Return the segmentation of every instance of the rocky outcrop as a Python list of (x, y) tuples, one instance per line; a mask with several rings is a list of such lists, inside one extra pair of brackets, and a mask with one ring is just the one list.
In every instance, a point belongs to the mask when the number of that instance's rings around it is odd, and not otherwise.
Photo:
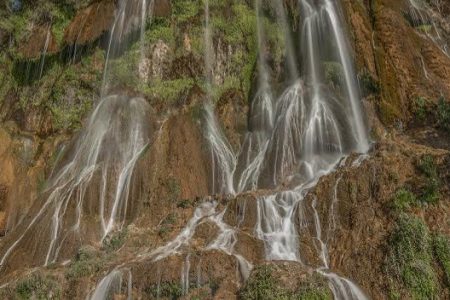
[(172, 11), (172, 7), (171, 0), (155, 0), (153, 6), (153, 13), (154, 17), (169, 17)]
[(52, 29), (52, 25), (37, 25), (31, 31), (28, 38), (20, 42), (19, 50), (18, 50), (20, 54), (24, 59), (29, 60), (39, 59), (43, 55), (50, 55), (59, 52), (59, 47), (55, 39)]
[(113, 0), (103, 0), (101, 1), (96, 1), (83, 10), (79, 11), (69, 25), (65, 30), (64, 41), (66, 45), (84, 45), (92, 43), (101, 37), (105, 32), (109, 31), (114, 19), (116, 6)]
[(450, 98), (450, 85), (446, 79), (450, 73), (450, 63), (447, 56), (426, 36), (418, 34), (405, 18), (405, 12), (410, 10), (405, 1), (368, 1), (365, 5), (360, 2), (350, 1), (344, 1), (348, 22), (351, 27), (351, 33), (356, 54), (358, 66), (362, 73), (368, 72), (380, 89), (377, 102), (379, 116), (385, 124), (391, 125), (399, 121), (407, 121), (411, 120), (416, 99), (421, 96), (435, 102), (441, 95)]

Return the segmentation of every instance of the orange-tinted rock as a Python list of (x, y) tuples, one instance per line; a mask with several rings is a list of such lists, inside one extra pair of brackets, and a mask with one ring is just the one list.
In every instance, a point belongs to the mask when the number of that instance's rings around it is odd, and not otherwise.
[(156, 17), (166, 17), (171, 15), (172, 9), (171, 1), (169, 0), (155, 0), (153, 6), (154, 4), (153, 11), (153, 15)]
[(42, 25), (44, 26), (36, 26), (31, 32), (28, 38), (20, 43), (19, 52), (25, 59), (36, 59), (40, 58), (42, 54), (53, 54), (58, 52), (59, 48), (56, 41), (54, 36), (51, 30), (51, 25), (46, 25), (48, 26)]
[(67, 45), (71, 45), (76, 44), (83, 45), (91, 43), (95, 41), (102, 36), (105, 32), (109, 30), (114, 20), (115, 10), (115, 4), (113, 0), (104, 0), (95, 2), (86, 8), (78, 12), (77, 14), (65, 31), (64, 40)]

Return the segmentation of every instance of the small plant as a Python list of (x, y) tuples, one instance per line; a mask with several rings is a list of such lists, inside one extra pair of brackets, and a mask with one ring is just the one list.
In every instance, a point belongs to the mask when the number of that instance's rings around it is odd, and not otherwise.
[(170, 214), (166, 216), (166, 218), (162, 221), (162, 225), (171, 225), (175, 224), (176, 220), (176, 215), (174, 213), (170, 213)]
[(184, 199), (179, 201), (178, 200), (177, 207), (178, 208), (180, 208), (185, 209), (191, 207), (192, 205), (189, 199)]
[(146, 289), (147, 294), (151, 295), (154, 299), (161, 298), (165, 298), (173, 300), (179, 299), (183, 295), (183, 291), (181, 286), (179, 283), (171, 282), (162, 282), (159, 286), (153, 285), (147, 288)]
[(77, 254), (74, 260), (70, 265), (65, 274), (66, 279), (70, 280), (74, 280), (83, 277), (92, 275), (100, 271), (101, 267), (101, 261), (95, 252), (95, 250), (88, 247), (80, 249)]
[(289, 299), (304, 300), (329, 300), (333, 299), (333, 296), (330, 289), (329, 289), (327, 281), (321, 276), (317, 275), (318, 276), (312, 276), (308, 282), (303, 283), (293, 296)]
[(427, 99), (423, 97), (419, 97), (415, 99), (414, 111), (416, 116), (420, 121), (424, 121), (426, 117), (427, 113), (427, 109), (426, 105), (427, 103)]
[(380, 87), (378, 82), (366, 71), (359, 76), (359, 82), (361, 87), (362, 93), (363, 91), (364, 96), (369, 96), (367, 95), (375, 94), (375, 95), (380, 93)]
[(397, 211), (404, 211), (410, 209), (411, 207), (416, 205), (418, 201), (416, 197), (412, 192), (405, 188), (400, 188), (395, 194), (391, 204), (392, 208)]
[(32, 274), (32, 275), (21, 281), (17, 284), (15, 289), (16, 299), (61, 299), (61, 291), (57, 281), (49, 277), (45, 277), (39, 274)]
[(280, 287), (276, 279), (273, 275), (273, 271), (271, 266), (264, 265), (256, 268), (244, 287), (239, 294), (239, 298), (245, 300), (273, 299), (287, 299), (288, 295), (287, 291)]
[(437, 177), (437, 168), (435, 164), (434, 158), (430, 155), (424, 155), (421, 159), (418, 164), (418, 169), (427, 177)]
[(446, 101), (442, 96), (439, 100), (437, 108), (437, 114), (438, 126), (446, 131), (450, 133), (450, 103)]
[(169, 195), (170, 200), (173, 202), (177, 201), (181, 195), (181, 188), (179, 182), (174, 178), (169, 178), (167, 182), (167, 188)]
[(422, 32), (423, 33), (427, 34), (431, 33), (432, 29), (432, 26), (428, 24), (424, 24), (424, 25), (417, 26), (416, 29), (417, 30)]
[(117, 250), (122, 247), (125, 242), (127, 235), (127, 230), (121, 230), (123, 231), (116, 232), (112, 234), (107, 236), (103, 241), (103, 243), (102, 248), (108, 252), (113, 252)]
[[(426, 224), (419, 218), (409, 216), (405, 214), (401, 214), (397, 220), (397, 224), (389, 240), (389, 248), (386, 263), (386, 269), (393, 285), (397, 284), (404, 287), (411, 295), (415, 299), (433, 299), (436, 297), (438, 285), (436, 276), (432, 267), (432, 255), (431, 238)], [(396, 288), (391, 286), (392, 290), (396, 290)]]
[(176, 222), (176, 214), (172, 213), (171, 213), (165, 217), (162, 221), (159, 228), (158, 233), (161, 237), (163, 237), (172, 231), (173, 227), (173, 226)]
[(424, 174), (426, 178), (426, 182), (423, 188), (422, 194), (420, 200), (425, 203), (432, 204), (437, 203), (440, 198), (439, 187), (440, 189), (440, 181), (437, 169), (434, 159), (431, 155), (426, 155), (421, 158), (418, 164), (418, 169)]
[(437, 261), (444, 271), (444, 272), (446, 279), (447, 285), (450, 286), (450, 238), (447, 236), (441, 234), (441, 235), (438, 234), (433, 237), (433, 250)]

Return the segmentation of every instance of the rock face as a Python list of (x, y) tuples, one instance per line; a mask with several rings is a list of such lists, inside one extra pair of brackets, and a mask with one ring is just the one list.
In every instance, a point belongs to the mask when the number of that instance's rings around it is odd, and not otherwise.
[(79, 11), (65, 30), (64, 37), (64, 42), (68, 45), (85, 45), (93, 42), (100, 38), (105, 32), (109, 31), (114, 19), (114, 16), (116, 7), (114, 1), (110, 0), (105, 0), (101, 1), (96, 1), (83, 10)]
[(51, 29), (52, 29), (51, 25), (42, 25), (38, 26), (32, 30), (28, 39), (20, 43), (19, 52), (25, 59), (39, 59), (43, 55), (51, 55), (59, 52), (59, 48), (56, 41)]
[(409, 1), (384, 1), (368, 2), (367, 6), (359, 2), (349, 1), (344, 1), (357, 55), (357, 62), (360, 67), (371, 75), (374, 80), (378, 82), (381, 89), (379, 97), (379, 105), (380, 118), (387, 124), (392, 124), (396, 120), (409, 121), (414, 108), (414, 101), (419, 97), (426, 97), (436, 100), (442, 94), (449, 98), (450, 88), (447, 79), (450, 68), (448, 57), (437, 45), (433, 44), (427, 36), (421, 34), (405, 19), (405, 14), (411, 10)]
[[(238, 0), (210, 1), (212, 31), (211, 74), (206, 74), (203, 1), (177, 0), (154, 0), (153, 5), (154, 22), (145, 29), (143, 44), (130, 38), (130, 45), (105, 64), (105, 46), (94, 43), (110, 30), (116, 15), (118, 2), (114, 0), (84, 1), (80, 3), (66, 0), (59, 3), (77, 10), (63, 13), (65, 19), (52, 25), (35, 25), (24, 37), (0, 23), (0, 117), (0, 261), (13, 242), (21, 238), (20, 231), (46, 203), (48, 196), (46, 179), (66, 165), (67, 149), (73, 149), (82, 124), (86, 126), (88, 114), (102, 94), (102, 71), (110, 66), (116, 71), (109, 93), (144, 99), (152, 108), (146, 117), (152, 132), (148, 145), (136, 159), (136, 167), (132, 170), (128, 211), (122, 223), (100, 240), (97, 236), (101, 193), (114, 194), (114, 188), (100, 190), (102, 173), (95, 175), (90, 188), (81, 185), (90, 201), (83, 208), (77, 205), (78, 194), (60, 211), (87, 212), (86, 220), (79, 226), (50, 217), (44, 223), (62, 235), (67, 244), (60, 251), (64, 259), (43, 267), (40, 262), (46, 254), (38, 250), (40, 244), (51, 242), (51, 237), (38, 228), (27, 236), (26, 246), (0, 264), (0, 299), (85, 299), (102, 292), (107, 299), (320, 299), (333, 299), (326, 275), (321, 273), (325, 255), (331, 271), (358, 284), (367, 296), (374, 299), (446, 299), (450, 297), (448, 261), (450, 254), (450, 135), (449, 131), (450, 59), (433, 37), (428, 19), (419, 25), (411, 21), (411, 2), (386, 0), (368, 1), (341, 0), (341, 4), (372, 136), (371, 150), (365, 155), (351, 154), (307, 192), (296, 208), (293, 221), (297, 233), (300, 261), (267, 261), (267, 241), (258, 238), (259, 205), (263, 196), (273, 194), (275, 190), (259, 190), (233, 195), (212, 195), (212, 174), (216, 172), (205, 136), (204, 102), (213, 101), (219, 125), (235, 153), (241, 151), (249, 125), (249, 115), (260, 71), (258, 67), (256, 20), (253, 3)], [(287, 54), (283, 49), (283, 33), (275, 21), (277, 12), (272, 2), (263, 1), (262, 12), (267, 33), (264, 55), (275, 95), (285, 88)], [(450, 37), (450, 4), (434, 1), (429, 10), (439, 23), (444, 39)], [(299, 1), (285, 0), (289, 35), (299, 36)], [(21, 80), (23, 60), (29, 70), (43, 56), (45, 63), (50, 56), (55, 58), (45, 66), (39, 79)], [(69, 62), (58, 58), (63, 46), (88, 46), (89, 50)], [(26, 1), (24, 11), (10, 18), (0, 3), (0, 18), (4, 15), (8, 22), (32, 15), (33, 1)], [(82, 232), (84, 244), (71, 236), (74, 231)], [(412, 246), (401, 253), (397, 245), (403, 241)], [(112, 150), (120, 141), (111, 138), (106, 141)], [(136, 115), (126, 115), (118, 109), (117, 114), (132, 120)], [(204, 79), (211, 75), (212, 88)], [(419, 228), (424, 228), (424, 238), (420, 239)], [(275, 191), (288, 189), (282, 184)], [(420, 226), (406, 227), (417, 221)], [(409, 254), (413, 261), (404, 261)], [(40, 0), (40, 4), (55, 2)]]
[(156, 17), (169, 17), (172, 11), (172, 5), (170, 0), (155, 0), (153, 6), (154, 4), (153, 11), (153, 15)]

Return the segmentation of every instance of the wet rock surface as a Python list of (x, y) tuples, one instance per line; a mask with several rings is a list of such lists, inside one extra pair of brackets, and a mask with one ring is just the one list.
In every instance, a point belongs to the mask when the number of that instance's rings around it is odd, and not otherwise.
[[(282, 295), (307, 294), (309, 287), (331, 298), (331, 292), (316, 269), (323, 265), (315, 212), (319, 215), (321, 239), (327, 244), (331, 271), (355, 281), (372, 299), (383, 299), (397, 294), (404, 298), (413, 297), (405, 279), (396, 277), (387, 271), (386, 265), (393, 247), (391, 237), (396, 232), (401, 214), (420, 219), (432, 235), (450, 236), (450, 136), (438, 120), (438, 98), (450, 100), (450, 60), (430, 38), (405, 18), (409, 1), (342, 1), (361, 88), (368, 104), (374, 140), (367, 158), (352, 154), (336, 170), (322, 177), (297, 208), (294, 223), (299, 236), (300, 262), (267, 262), (265, 242), (257, 237), (258, 201), (275, 191), (264, 189), (228, 196), (211, 195), (211, 154), (204, 136), (203, 105), (206, 99), (204, 58), (198, 48), (203, 38), (203, 8), (184, 1), (155, 0), (153, 15), (157, 20), (157, 30), (148, 29), (149, 41), (138, 71), (132, 72), (126, 68), (130, 61), (117, 57), (123, 77), (143, 80), (144, 87), (118, 82), (114, 90), (126, 90), (131, 95), (143, 97), (153, 106), (148, 118), (152, 128), (151, 142), (138, 161), (129, 193), (133, 200), (123, 228), (99, 243), (96, 237), (98, 215), (91, 213), (82, 229), (90, 246), (87, 250), (72, 239), (64, 255), (68, 260), (41, 267), (27, 251), (17, 253), (5, 268), (11, 272), (0, 276), (0, 282), (10, 284), (1, 291), (3, 299), (13, 299), (23, 286), (43, 289), (42, 295), (56, 295), (62, 299), (83, 299), (94, 291), (105, 277), (117, 269), (122, 279), (112, 299), (126, 299), (130, 294), (136, 299), (244, 299), (250, 282), (257, 282), (259, 269), (269, 268), (275, 281), (272, 288)], [(21, 104), (27, 95), (20, 92), (31, 84), (13, 82), (0, 76), (0, 244), (4, 245), (18, 237), (13, 229), (34, 216), (29, 212), (45, 203), (45, 182), (57, 164), (59, 150), (78, 134), (78, 129), (61, 129), (64, 122), (86, 123), (87, 113), (81, 112), (83, 103), (75, 99), (96, 99), (100, 93), (97, 86), (104, 62), (89, 51), (72, 65), (58, 60), (54, 66), (67, 69), (64, 74), (55, 71), (52, 78), (43, 76), (27, 94), (53, 99), (47, 102)], [(256, 80), (255, 62), (241, 61), (241, 57), (255, 55), (233, 32), (221, 33), (214, 38), (213, 81), (224, 90), (215, 91), (216, 112), (221, 127), (235, 152), (240, 152), (249, 124), (249, 114), (252, 96), (248, 84)], [(64, 45), (90, 45), (110, 31), (117, 7), (114, 0), (86, 2), (67, 20), (61, 41), (43, 25), (34, 27), (32, 34), (20, 40), (17, 50), (26, 60), (37, 60), (47, 48), (45, 56), (58, 55)], [(395, 208), (398, 190), (406, 189), (422, 200), (429, 188), (438, 189), (439, 201), (411, 203), (399, 210)], [(431, 254), (436, 298), (447, 299), (450, 294), (444, 269), (436, 255)], [(0, 57), (12, 79), (15, 53), (7, 52), (13, 30), (0, 25)], [(168, 256), (156, 262), (152, 253), (183, 236), (190, 225), (192, 230), (180, 246), (167, 249)], [(213, 11), (218, 25), (246, 10), (233, 8), (229, 7)], [(425, 157), (432, 157), (437, 178), (428, 178), (420, 166)], [(268, 63), (277, 82), (282, 80), (283, 62), (273, 59)], [(297, 1), (285, 1), (291, 23), (298, 18)], [(198, 207), (206, 203), (214, 203), (214, 212), (195, 219)], [(100, 205), (93, 200), (84, 210), (94, 213)], [(73, 73), (83, 76), (74, 80), (83, 88), (71, 90)], [(449, 15), (450, 6), (444, 3), (437, 15)], [(99, 199), (99, 191), (90, 188), (87, 195), (92, 199)], [(222, 249), (213, 243), (223, 236)], [(36, 248), (39, 241), (30, 241), (29, 249)], [(292, 23), (292, 32), (298, 34), (298, 25)], [(444, 17), (440, 26), (445, 29), (448, 24)], [(66, 209), (76, 211), (75, 201)], [(222, 223), (213, 217), (223, 213)], [(30, 268), (20, 268), (23, 262), (29, 262)], [(427, 98), (423, 108), (417, 100)], [(419, 121), (422, 107), (425, 121)], [(57, 106), (58, 99), (67, 106)], [(66, 116), (62, 121), (54, 116)], [(93, 181), (100, 185), (99, 176)], [(288, 188), (282, 184), (278, 191)]]

